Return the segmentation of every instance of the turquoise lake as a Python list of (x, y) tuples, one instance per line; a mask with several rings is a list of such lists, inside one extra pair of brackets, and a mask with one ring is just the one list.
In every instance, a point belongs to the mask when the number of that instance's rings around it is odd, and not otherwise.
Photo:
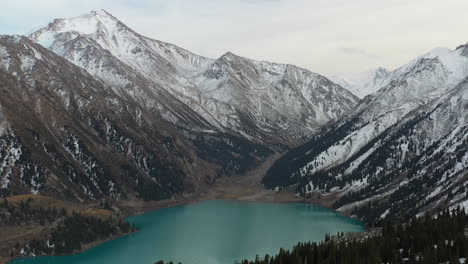
[(140, 232), (108, 242), (76, 255), (60, 257), (42, 257), (18, 260), (10, 262), (16, 264), (152, 264), (156, 261), (161, 260), (179, 262), (186, 264), (234, 264), (235, 260), (247, 259), (254, 259), (256, 255), (276, 254), (280, 248), (290, 248), (298, 242), (315, 241), (320, 241), (324, 239), (326, 233), (334, 234), (340, 232), (356, 232), (364, 229), (360, 222), (343, 216), (325, 208), (303, 203), (268, 203), (242, 202), (226, 200), (215, 200), (158, 210), (141, 215), (130, 217), (126, 219), (135, 224)]

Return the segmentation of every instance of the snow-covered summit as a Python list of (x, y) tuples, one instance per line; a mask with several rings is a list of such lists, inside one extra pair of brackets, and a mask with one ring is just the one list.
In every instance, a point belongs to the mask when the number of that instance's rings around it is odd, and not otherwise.
[(60, 47), (53, 47), (54, 43), (58, 46), (57, 39), (66, 35), (68, 40), (75, 38), (80, 35), (85, 35), (110, 52), (115, 56), (125, 60), (125, 62), (146, 71), (144, 61), (134, 61), (143, 55), (148, 55), (158, 63), (169, 63), (175, 66), (180, 70), (190, 71), (202, 68), (212, 61), (212, 60), (194, 54), (184, 49), (172, 44), (148, 38), (141, 35), (135, 32), (105, 10), (99, 11), (92, 11), (80, 16), (69, 18), (56, 19), (46, 27), (35, 32), (30, 35), (31, 40), (55, 51)]
[[(54, 20), (49, 26), (54, 26), (55, 32), (59, 33), (69, 31), (73, 31), (80, 32), (84, 34), (95, 34), (102, 30), (112, 31), (117, 29), (119, 22), (116, 18), (103, 9), (98, 11), (93, 11), (79, 16), (66, 19), (60, 18)], [(42, 39), (46, 35), (41, 35)], [(41, 43), (41, 42), (38, 38), (38, 42)]]

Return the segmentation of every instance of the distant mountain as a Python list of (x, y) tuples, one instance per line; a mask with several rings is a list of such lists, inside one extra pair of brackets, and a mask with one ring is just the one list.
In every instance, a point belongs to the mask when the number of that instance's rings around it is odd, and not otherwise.
[[(148, 108), (155, 109), (167, 120), (184, 128), (227, 132), (231, 131), (248, 139), (258, 142), (297, 144), (303, 142), (317, 132), (320, 127), (353, 108), (359, 100), (346, 90), (322, 76), (294, 66), (255, 61), (235, 55), (229, 52), (215, 60), (199, 56), (176, 46), (142, 36), (105, 11), (101, 10), (70, 19), (56, 19), (46, 27), (31, 34), (30, 38), (84, 69), (110, 86)], [(171, 97), (182, 103), (173, 105)]]
[(387, 80), (389, 79), (390, 71), (384, 68), (381, 67), (367, 71), (354, 74), (338, 75), (328, 77), (334, 82), (349, 90), (360, 98), (364, 98), (366, 96), (375, 92), (382, 87), (387, 84)]
[(335, 201), (333, 206), (339, 210), (351, 212), (369, 221), (421, 213), (441, 207), (463, 205), (467, 204), (468, 163), (468, 45), (461, 45), (454, 51), (438, 49), (419, 57), (389, 74), (387, 83), (375, 93), (364, 98), (354, 111), (342, 118), (336, 123), (325, 128), (309, 142), (293, 150), (273, 165), (264, 179), (266, 187), (279, 189), (294, 186), (298, 193), (307, 196), (311, 193), (321, 193)]

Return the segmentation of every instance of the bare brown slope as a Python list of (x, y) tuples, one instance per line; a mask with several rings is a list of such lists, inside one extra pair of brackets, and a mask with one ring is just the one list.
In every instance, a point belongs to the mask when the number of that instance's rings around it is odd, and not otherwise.
[(0, 101), (2, 132), (0, 140), (2, 147), (1, 163), (5, 165), (0, 177), (5, 184), (0, 190), (0, 196), (37, 192), (64, 199), (84, 201), (104, 196), (129, 199), (160, 199), (169, 198), (176, 193), (190, 192), (195, 189), (202, 188), (216, 176), (216, 166), (198, 158), (196, 148), (182, 136), (176, 127), (163, 120), (157, 115), (144, 111), (137, 105), (126, 101), (82, 70), (62, 58), (24, 38), (3, 36), (0, 40), (0, 44), (8, 51), (8, 64), (0, 68), (0, 89), (2, 94)]

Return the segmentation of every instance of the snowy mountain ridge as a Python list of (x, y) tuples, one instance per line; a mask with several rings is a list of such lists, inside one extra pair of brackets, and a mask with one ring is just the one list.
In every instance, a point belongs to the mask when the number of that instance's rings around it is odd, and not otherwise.
[(447, 48), (436, 48), (428, 52), (415, 58), (408, 63), (392, 71), (390, 71), (384, 68), (380, 67), (363, 72), (330, 76), (330, 80), (331, 80), (352, 92), (360, 98), (364, 98), (366, 96), (374, 93), (384, 86), (388, 85), (391, 81), (399, 78), (404, 74), (408, 72), (410, 68), (415, 66), (420, 60), (440, 58), (447, 69), (451, 71), (454, 76), (458, 76), (453, 81), (460, 80), (463, 76), (463, 67), (465, 67), (463, 62), (456, 62), (458, 57), (452, 54), (458, 52)]
[[(148, 89), (162, 93), (168, 93), (187, 106), (206, 122), (200, 127), (224, 131), (233, 131), (253, 140), (259, 141), (299, 143), (316, 133), (319, 127), (347, 112), (357, 103), (358, 99), (346, 90), (320, 75), (289, 65), (283, 65), (266, 62), (259, 62), (238, 56), (229, 52), (215, 60), (199, 56), (173, 45), (144, 37), (130, 29), (106, 11), (103, 10), (68, 19), (57, 19), (47, 26), (30, 35), (32, 40), (41, 44), (98, 77), (108, 84), (115, 86), (120, 78), (122, 88), (129, 84), (128, 77), (123, 78), (121, 72), (115, 72), (115, 67), (125, 67), (146, 79)], [(180, 119), (163, 111), (163, 115), (168, 116), (167, 120), (176, 124), (181, 124)], [(174, 112), (174, 107), (167, 102), (145, 103), (151, 105), (165, 105)], [(85, 53), (92, 47), (96, 50), (92, 57)], [(182, 126), (188, 128), (194, 125), (190, 123)]]

